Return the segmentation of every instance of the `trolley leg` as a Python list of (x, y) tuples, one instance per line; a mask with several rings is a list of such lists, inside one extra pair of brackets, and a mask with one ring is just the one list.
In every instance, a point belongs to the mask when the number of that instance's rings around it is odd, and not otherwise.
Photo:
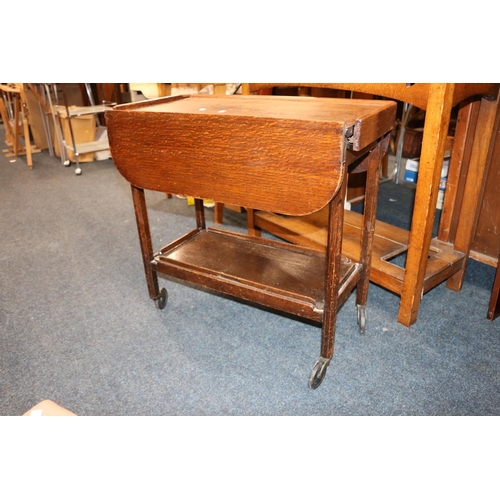
[(362, 265), (361, 277), (358, 283), (356, 293), (357, 320), (361, 334), (365, 331), (366, 323), (366, 307), (368, 294), (371, 259), (376, 219), (376, 214), (379, 184), (381, 160), (387, 149), (389, 141), (388, 134), (384, 139), (380, 141), (374, 150), (369, 154), (368, 161), (364, 211), (360, 261)]
[(131, 186), (137, 224), (147, 284), (150, 297), (156, 302), (157, 307), (161, 309), (166, 305), (167, 295), (165, 289), (159, 290), (157, 273), (153, 263), (153, 252), (145, 197), (144, 190), (133, 186)]
[(203, 200), (201, 199), (195, 199), (195, 208), (196, 220), (197, 228), (200, 229), (204, 230), (206, 228), (205, 213), (204, 209)]
[(309, 379), (309, 388), (316, 389), (322, 382), (334, 351), (334, 343), (338, 305), (338, 297), (340, 276), (341, 260), (341, 251), (343, 227), (344, 199), (346, 186), (344, 182), (343, 187), (330, 204), (329, 213), (329, 237), (327, 249), (327, 272), (325, 290), (325, 301), (322, 332), (320, 356), (312, 369)]

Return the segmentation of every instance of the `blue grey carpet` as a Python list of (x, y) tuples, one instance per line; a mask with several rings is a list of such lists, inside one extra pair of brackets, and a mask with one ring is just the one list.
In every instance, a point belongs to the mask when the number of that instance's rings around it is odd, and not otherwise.
[[(32, 171), (21, 156), (14, 163), (0, 153), (0, 415), (20, 415), (43, 399), (51, 399), (80, 415), (500, 415), (500, 323), (485, 320), (495, 269), (471, 260), (462, 292), (456, 293), (441, 285), (424, 295), (417, 323), (408, 329), (397, 322), (399, 297), (375, 285), (370, 288), (366, 335), (358, 333), (353, 295), (339, 312), (335, 355), (322, 385), (314, 392), (306, 386), (309, 373), (319, 354), (320, 329), (317, 325), (251, 305), (169, 279), (159, 279), (169, 292), (169, 303), (163, 311), (157, 310), (147, 293), (129, 186), (116, 170), (111, 160), (83, 164), (81, 177), (45, 151), (34, 156)], [(149, 214), (154, 246), (158, 247), (194, 227), (193, 209), (183, 200), (148, 191)], [(379, 218), (403, 226), (408, 223), (413, 190), (407, 186), (384, 183), (380, 191)], [(245, 215), (225, 210), (225, 224), (244, 231)], [(214, 212), (207, 210), (210, 222)]]

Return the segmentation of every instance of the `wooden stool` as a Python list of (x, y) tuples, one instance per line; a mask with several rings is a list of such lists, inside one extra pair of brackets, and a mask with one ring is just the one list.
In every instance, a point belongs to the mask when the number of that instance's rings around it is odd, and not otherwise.
[[(112, 157), (119, 171), (131, 185), (149, 295), (160, 309), (166, 306), (167, 291), (159, 288), (158, 273), (178, 278), (252, 302), (323, 323), (320, 355), (310, 375), (309, 386), (314, 389), (320, 385), (333, 354), (337, 311), (355, 287), (359, 328), (365, 330), (370, 263), (375, 222), (380, 162), (389, 144), (389, 134), (395, 120), (396, 104), (388, 101), (333, 99), (309, 99), (290, 97), (191, 95), (117, 106), (106, 114)], [(328, 206), (328, 244), (326, 252), (214, 228), (206, 228), (202, 199), (296, 216), (309, 214)], [(152, 249), (144, 189), (195, 197), (196, 229), (156, 252)], [(348, 166), (354, 171), (367, 171), (366, 197), (360, 259), (356, 261), (341, 256), (346, 182)]]

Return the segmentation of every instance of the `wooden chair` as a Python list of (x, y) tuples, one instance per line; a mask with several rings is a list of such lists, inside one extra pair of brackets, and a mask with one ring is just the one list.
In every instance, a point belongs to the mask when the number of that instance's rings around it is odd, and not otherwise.
[[(310, 374), (309, 385), (313, 390), (321, 384), (333, 354), (337, 311), (355, 287), (359, 328), (364, 331), (377, 197), (380, 161), (389, 144), (389, 134), (394, 124), (396, 105), (388, 101), (312, 100), (250, 96), (191, 95), (165, 98), (157, 101), (121, 105), (106, 113), (112, 157), (119, 171), (131, 185), (149, 295), (160, 309), (166, 306), (167, 292), (158, 285), (158, 273), (178, 278), (252, 302), (322, 323), (320, 355)], [(326, 252), (206, 226), (202, 199), (208, 199), (239, 206), (248, 206), (289, 215), (304, 215), (328, 206), (328, 247)], [(156, 252), (152, 248), (144, 189), (195, 197), (196, 229)], [(367, 172), (366, 198), (360, 260), (355, 261), (342, 257), (342, 234), (347, 168), (349, 164), (353, 169)]]
[[(243, 85), (243, 93), (248, 94), (262, 92), (269, 93), (269, 89), (285, 86), (341, 90), (366, 93), (408, 103), (426, 112), (419, 172), (410, 232), (378, 222), (375, 237), (377, 252), (373, 254), (371, 275), (372, 281), (401, 296), (398, 321), (407, 326), (416, 322), (421, 300), (425, 292), (446, 280), (448, 288), (459, 291), (462, 285), (466, 266), (477, 221), (477, 217), (492, 149), (500, 115), (499, 109), (499, 84), (435, 83), (366, 83), (252, 83)], [(290, 226), (296, 220), (269, 220), (259, 215), (253, 219), (256, 225), (294, 241), (325, 247), (326, 237), (325, 225), (326, 215), (309, 223), (303, 220), (298, 230)], [(460, 108), (438, 238), (432, 237), (444, 153), (448, 143), (448, 133), (451, 111), (458, 104)], [(345, 247), (345, 255), (354, 258), (359, 254), (359, 220), (354, 213), (348, 213), (349, 219), (346, 224), (347, 235), (354, 234)], [(405, 266), (395, 265), (390, 259), (406, 253)], [(458, 179), (466, 175), (462, 193), (457, 193)]]

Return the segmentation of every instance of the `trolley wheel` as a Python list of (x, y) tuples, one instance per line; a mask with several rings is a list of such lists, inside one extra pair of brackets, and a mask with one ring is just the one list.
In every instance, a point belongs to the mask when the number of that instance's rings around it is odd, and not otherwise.
[(328, 366), (330, 362), (330, 359), (319, 357), (314, 366), (312, 370), (310, 375), (308, 384), (311, 389), (316, 389), (322, 382), (327, 370)]
[(160, 293), (156, 299), (155, 300), (154, 298), (156, 307), (161, 310), (162, 309), (166, 306), (168, 299), (168, 294), (165, 288), (160, 289)]
[(357, 322), (359, 326), (360, 333), (364, 333), (365, 332), (366, 324), (366, 305), (357, 305)]
[(69, 160), (65, 160), (63, 164), (64, 164), (65, 167), (69, 167), (71, 165), (71, 161)]
[(82, 172), (81, 167), (80, 169), (79, 167), (75, 169), (75, 174), (77, 175), (81, 175)]

